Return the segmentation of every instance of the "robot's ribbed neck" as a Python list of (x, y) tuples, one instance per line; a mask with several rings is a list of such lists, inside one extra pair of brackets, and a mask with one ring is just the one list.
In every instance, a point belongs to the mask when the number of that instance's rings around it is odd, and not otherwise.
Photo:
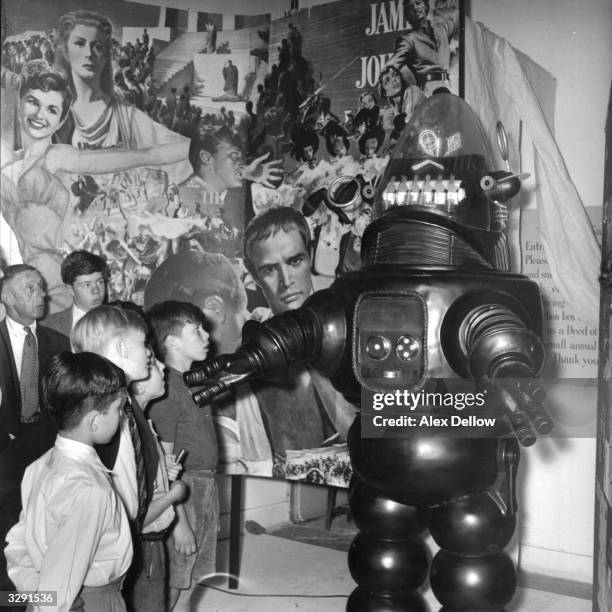
[(509, 265), (504, 233), (473, 230), (460, 227), (448, 219), (429, 213), (406, 208), (399, 208), (390, 211), (370, 224), (363, 236), (362, 245), (362, 264), (366, 266), (378, 264), (421, 266), (448, 266), (466, 268), (509, 270)]

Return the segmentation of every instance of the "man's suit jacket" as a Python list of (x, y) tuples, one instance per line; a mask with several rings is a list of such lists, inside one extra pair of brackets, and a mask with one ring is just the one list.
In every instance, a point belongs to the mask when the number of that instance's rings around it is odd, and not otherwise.
[[(21, 417), (21, 393), (17, 366), (14, 359), (6, 319), (0, 322), (0, 389), (2, 393), (2, 398), (0, 404), (0, 452), (4, 449), (10, 441), (9, 434), (16, 435), (22, 432)], [(36, 330), (39, 364), (39, 384), (53, 356), (62, 351), (70, 351), (69, 339), (64, 335), (38, 324)]]
[(69, 307), (56, 313), (49, 314), (43, 321), (44, 326), (54, 330), (64, 335), (69, 338), (71, 333), (73, 316), (73, 309), (71, 305)]

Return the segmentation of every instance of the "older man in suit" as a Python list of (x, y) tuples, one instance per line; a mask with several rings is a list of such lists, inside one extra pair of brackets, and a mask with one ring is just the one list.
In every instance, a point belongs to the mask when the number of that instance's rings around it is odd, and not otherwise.
[(38, 397), (39, 382), (53, 355), (61, 351), (70, 349), (68, 337), (36, 323), (45, 313), (46, 292), (41, 274), (34, 268), (25, 264), (18, 264), (7, 268), (2, 279), (1, 299), (6, 311), (6, 317), (0, 324), (0, 388), (2, 395), (0, 406), (0, 452), (8, 445), (11, 439), (31, 428), (40, 420), (40, 409)]
[(99, 306), (104, 302), (106, 295), (106, 285), (108, 277), (108, 267), (105, 259), (85, 250), (78, 250), (70, 253), (63, 261), (61, 265), (61, 279), (69, 288), (73, 297), (73, 304), (64, 310), (48, 315), (44, 320), (44, 325), (69, 337), (73, 327), (88, 311)]

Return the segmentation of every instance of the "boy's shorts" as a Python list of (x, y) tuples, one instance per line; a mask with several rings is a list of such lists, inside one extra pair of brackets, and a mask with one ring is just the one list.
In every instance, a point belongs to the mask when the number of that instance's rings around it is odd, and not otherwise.
[[(72, 605), (71, 610), (77, 611), (98, 612), (126, 612), (127, 608), (121, 593), (123, 581), (123, 576), (108, 585), (96, 587), (91, 587), (83, 586), (79, 596)], [(82, 607), (78, 606), (82, 603)]]
[(209, 471), (190, 471), (184, 473), (180, 479), (189, 487), (188, 498), (183, 504), (188, 519), (196, 540), (196, 553), (191, 555), (185, 555), (176, 551), (172, 535), (168, 538), (167, 543), (169, 574), (169, 587), (177, 589), (189, 589), (194, 581), (196, 583), (216, 573), (216, 549), (219, 518), (219, 502), (217, 486), (213, 473)]

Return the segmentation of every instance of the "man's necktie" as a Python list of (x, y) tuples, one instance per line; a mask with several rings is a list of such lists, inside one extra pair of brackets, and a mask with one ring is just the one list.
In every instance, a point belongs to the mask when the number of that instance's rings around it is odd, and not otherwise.
[(38, 378), (39, 370), (37, 346), (36, 339), (30, 328), (26, 326), (24, 330), (26, 334), (24, 342), (20, 374), (21, 412), (22, 422), (33, 422), (37, 420), (39, 405), (39, 399)]
[(147, 494), (146, 477), (144, 457), (141, 438), (138, 429), (134, 413), (134, 409), (129, 398), (124, 407), (127, 416), (130, 434), (135, 453), (136, 471), (138, 491), (138, 510), (135, 522), (139, 533), (142, 528), (147, 509)]

